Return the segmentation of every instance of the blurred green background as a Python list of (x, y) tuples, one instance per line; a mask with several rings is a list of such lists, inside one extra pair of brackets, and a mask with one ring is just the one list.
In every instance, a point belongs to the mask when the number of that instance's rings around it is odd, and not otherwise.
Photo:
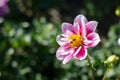
[[(67, 64), (65, 65), (62, 64), (60, 60), (59, 62), (56, 57), (56, 51), (59, 46), (56, 42), (56, 36), (61, 33), (61, 26), (62, 22), (67, 22), (72, 23), (74, 19), (78, 14), (82, 14), (86, 16), (89, 20), (95, 20), (99, 23), (97, 28), (97, 32), (99, 33), (101, 38), (101, 42), (97, 47), (88, 49), (88, 52), (91, 57), (90, 58), (94, 65), (95, 69), (95, 73), (96, 79), (94, 80), (101, 80), (106, 68), (104, 64), (104, 62), (110, 55), (114, 54), (120, 57), (120, 47), (117, 42), (118, 38), (120, 38), (120, 0), (9, 0), (8, 4), (10, 11), (10, 13), (0, 18), (0, 80), (91, 80), (91, 71), (86, 60), (81, 61), (73, 59)], [(107, 80), (115, 80), (118, 75), (119, 77), (120, 73), (120, 61), (118, 61), (111, 69), (108, 75), (107, 76)]]

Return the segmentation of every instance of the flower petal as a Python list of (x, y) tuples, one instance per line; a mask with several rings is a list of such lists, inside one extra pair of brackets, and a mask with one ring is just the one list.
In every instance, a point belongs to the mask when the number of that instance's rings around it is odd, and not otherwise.
[(86, 32), (85, 25), (87, 22), (87, 21), (86, 17), (82, 15), (78, 15), (75, 19), (74, 22), (74, 26), (77, 22), (78, 23), (80, 28), (79, 27), (80, 31), (79, 33), (80, 33), (82, 37), (85, 37), (86, 36)]
[(78, 23), (76, 23), (75, 22), (74, 27), (75, 34), (80, 34), (80, 27)]
[(74, 34), (74, 33), (68, 30), (66, 30), (66, 35), (65, 33), (66, 38), (68, 38), (72, 35)]
[(100, 42), (100, 38), (98, 34), (96, 33), (90, 33), (87, 37), (86, 41), (85, 39), (84, 41), (84, 45), (88, 47), (94, 47)]
[(64, 34), (61, 34), (57, 36), (56, 40), (59, 45), (65, 45), (67, 43), (67, 39)]
[(60, 47), (59, 47), (56, 53), (56, 56), (58, 60), (63, 60), (63, 62), (61, 63), (65, 64), (71, 60), (73, 56), (73, 54), (75, 50), (72, 48), (71, 49), (68, 45), (64, 45)]
[(61, 53), (57, 53), (56, 56), (58, 60), (62, 60), (67, 56), (65, 55), (61, 55)]
[(87, 23), (86, 23), (85, 27), (86, 25), (86, 30), (87, 34), (91, 33), (95, 31), (98, 24), (99, 23), (95, 21), (91, 21)]
[(4, 16), (4, 15), (9, 13), (9, 9), (8, 5), (2, 5), (4, 6), (0, 7), (0, 16)]
[(79, 15), (75, 17), (74, 22), (75, 23), (79, 23), (80, 27), (82, 25), (82, 21), (86, 23), (87, 23), (87, 20), (85, 16), (83, 15)]
[(74, 28), (72, 24), (68, 23), (63, 23), (62, 26), (62, 31), (65, 35), (67, 31), (73, 32), (74, 34)]
[(56, 57), (60, 60), (64, 59), (64, 57), (70, 53), (71, 49), (69, 45), (70, 44), (66, 44), (61, 46), (57, 49), (56, 53)]
[(71, 60), (73, 56), (73, 52), (70, 53), (70, 54), (65, 57), (62, 63), (65, 64)]
[(0, 3), (0, 7), (3, 7), (1, 6), (6, 5), (7, 0), (1, 0)]
[(87, 55), (87, 49), (83, 46), (81, 47), (79, 47), (73, 56), (74, 56), (74, 58), (81, 60), (85, 59)]

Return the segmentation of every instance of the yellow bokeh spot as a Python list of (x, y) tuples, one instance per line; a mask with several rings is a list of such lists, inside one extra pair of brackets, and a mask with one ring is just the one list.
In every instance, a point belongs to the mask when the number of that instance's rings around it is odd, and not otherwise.
[(120, 16), (120, 7), (117, 7), (117, 9), (115, 11), (116, 16)]

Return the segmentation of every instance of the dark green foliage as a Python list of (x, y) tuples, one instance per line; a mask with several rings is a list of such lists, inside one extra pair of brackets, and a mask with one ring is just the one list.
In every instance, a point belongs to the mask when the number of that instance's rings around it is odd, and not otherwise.
[[(75, 16), (79, 14), (84, 14), (88, 19), (89, 20), (97, 20), (99, 24), (97, 30), (97, 31), (100, 35), (101, 39), (101, 42), (97, 47), (89, 49), (88, 50), (89, 55), (95, 69), (96, 74), (96, 80), (101, 80), (103, 75), (106, 68), (104, 64), (104, 62), (110, 55), (114, 54), (120, 57), (120, 47), (117, 42), (118, 38), (120, 38), (120, 30), (119, 17), (115, 15), (115, 11), (120, 2), (119, 0), (10, 0), (8, 4), (10, 9), (10, 13), (0, 19), (0, 80), (91, 80), (91, 71), (86, 60), (80, 61), (74, 59), (69, 62), (68, 64), (64, 65), (59, 61), (57, 60), (56, 55), (56, 51), (59, 46), (56, 42), (56, 36), (61, 33), (61, 26), (62, 22), (67, 22), (72, 23)], [(117, 62), (111, 70), (107, 77), (107, 80), (115, 80), (115, 79), (119, 74), (120, 76), (120, 66), (119, 61)]]

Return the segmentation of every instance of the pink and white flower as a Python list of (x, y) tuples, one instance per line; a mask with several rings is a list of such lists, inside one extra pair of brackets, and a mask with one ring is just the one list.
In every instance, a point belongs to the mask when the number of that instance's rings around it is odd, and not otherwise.
[(73, 58), (77, 58), (75, 59), (81, 60), (85, 59), (88, 53), (87, 50), (87, 48), (91, 47), (95, 47), (100, 41), (100, 39), (99, 35), (95, 32), (98, 22), (94, 21), (87, 21), (86, 17), (82, 15), (78, 15), (74, 20), (74, 23), (73, 24), (67, 23), (66, 22), (62, 24), (62, 30), (63, 34), (58, 35), (56, 39), (58, 44), (61, 46), (57, 49), (56, 56), (58, 60), (62, 60), (62, 63), (65, 64), (71, 60)]
[(8, 0), (0, 0), (0, 7), (1, 7), (7, 4)]
[(9, 0), (0, 0), (0, 17), (5, 15), (6, 14), (10, 13), (9, 12), (9, 8), (7, 4)]

